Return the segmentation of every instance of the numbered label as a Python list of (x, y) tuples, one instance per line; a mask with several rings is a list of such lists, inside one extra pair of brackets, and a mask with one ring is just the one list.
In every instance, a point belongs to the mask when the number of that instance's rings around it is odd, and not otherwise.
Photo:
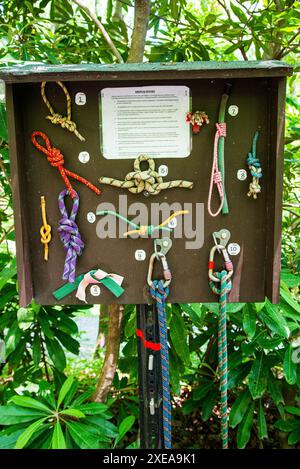
[(247, 171), (244, 169), (239, 169), (237, 172), (237, 176), (238, 180), (243, 181), (247, 179)]
[(145, 251), (140, 249), (141, 250), (136, 250), (135, 253), (135, 259), (138, 261), (144, 261), (146, 258), (146, 253)]
[(168, 166), (166, 165), (160, 165), (158, 169), (158, 172), (159, 176), (163, 177), (168, 175)]
[(90, 223), (94, 223), (96, 219), (96, 215), (92, 212), (89, 212), (87, 215), (87, 221)]
[(228, 246), (227, 250), (228, 250), (229, 255), (238, 255), (240, 252), (240, 245), (237, 243), (230, 243)]
[(238, 114), (239, 110), (238, 106), (236, 105), (231, 105), (230, 107), (229, 105), (228, 111), (229, 115), (234, 117), (235, 116)]
[(80, 162), (84, 164), (88, 162), (90, 160), (90, 156), (88, 152), (87, 151), (83, 151), (79, 153), (78, 158)]
[(97, 285), (92, 285), (90, 289), (90, 291), (91, 295), (95, 297), (100, 296), (101, 292), (101, 290), (99, 286)]
[(168, 222), (168, 226), (169, 228), (173, 228), (173, 229), (177, 227), (178, 222), (176, 217), (174, 218), (173, 218)]
[(81, 105), (81, 106), (86, 104), (86, 97), (85, 93), (81, 92), (77, 92), (79, 93), (76, 93), (75, 98), (75, 102), (77, 105)]

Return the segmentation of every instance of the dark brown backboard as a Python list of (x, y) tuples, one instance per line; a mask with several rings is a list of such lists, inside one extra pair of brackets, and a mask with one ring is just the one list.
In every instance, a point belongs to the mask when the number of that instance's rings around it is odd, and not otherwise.
[[(49, 165), (45, 156), (31, 144), (31, 133), (35, 130), (45, 131), (53, 144), (63, 152), (66, 168), (85, 177), (99, 187), (98, 178), (103, 175), (122, 179), (133, 167), (133, 160), (107, 160), (101, 155), (99, 128), (99, 95), (102, 88), (153, 85), (184, 85), (190, 88), (193, 110), (206, 110), (211, 122), (193, 137), (191, 156), (184, 159), (155, 159), (156, 166), (167, 163), (169, 170), (166, 180), (186, 179), (194, 182), (194, 190), (172, 189), (155, 196), (134, 195), (124, 190), (102, 185), (102, 193), (99, 197), (82, 185), (75, 182), (74, 187), (80, 195), (80, 205), (77, 222), (86, 247), (77, 262), (77, 275), (98, 268), (124, 276), (125, 293), (117, 300), (102, 287), (100, 296), (92, 297), (87, 289), (87, 302), (92, 303), (144, 303), (147, 299), (144, 294), (149, 257), (153, 251), (153, 238), (124, 239), (99, 239), (96, 233), (99, 216), (94, 224), (87, 221), (87, 213), (96, 211), (99, 204), (110, 202), (118, 208), (120, 195), (127, 195), (127, 203), (142, 202), (149, 207), (154, 203), (190, 203), (194, 217), (196, 204), (204, 203), (204, 239), (198, 249), (186, 249), (187, 238), (173, 239), (173, 245), (167, 257), (173, 276), (169, 298), (169, 302), (210, 302), (216, 299), (208, 286), (207, 263), (212, 242), (212, 233), (226, 227), (231, 233), (231, 241), (240, 244), (240, 254), (232, 257), (234, 268), (233, 286), (229, 300), (240, 302), (263, 301), (266, 295), (273, 301), (277, 302), (280, 267), (281, 204), (282, 180), (282, 146), (284, 127), (285, 76), (291, 72), (285, 64), (273, 62), (254, 63), (252, 69), (248, 64), (244, 66), (215, 64), (203, 65), (188, 64), (172, 68), (150, 64), (125, 68), (121, 66), (103, 69), (75, 68), (50, 69), (44, 68), (22, 71), (3, 71), (2, 76), (7, 82), (7, 100), (14, 197), (18, 269), (20, 289), (20, 303), (24, 305), (33, 297), (39, 304), (58, 304), (52, 292), (65, 283), (62, 278), (65, 255), (57, 230), (60, 217), (57, 200), (59, 193), (65, 186), (58, 172)], [(209, 216), (206, 208), (213, 153), (213, 145), (220, 97), (227, 79), (233, 84), (229, 105), (238, 105), (239, 112), (237, 116), (226, 114), (227, 134), (225, 145), (226, 187), (230, 211), (228, 215)], [(86, 142), (80, 142), (74, 135), (46, 120), (47, 110), (40, 96), (40, 84), (41, 80), (54, 81), (62, 78), (72, 98), (72, 117), (85, 137)], [(257, 151), (263, 170), (262, 191), (257, 200), (247, 197), (250, 178), (241, 182), (237, 177), (237, 170), (247, 167), (245, 162), (256, 130), (260, 131)], [(49, 262), (43, 262), (43, 247), (40, 241), (41, 214), (40, 195), (46, 196), (48, 222), (52, 227), (52, 239), (49, 249)], [(65, 115), (65, 98), (58, 86), (50, 83), (47, 89), (57, 111)], [(74, 97), (79, 90), (87, 95), (86, 106), (75, 106)], [(79, 151), (88, 151), (91, 157), (89, 163), (83, 164), (78, 160)], [(79, 304), (73, 292), (59, 303), (65, 304)], [(135, 261), (136, 249), (144, 249), (147, 255), (144, 261)], [(154, 274), (160, 276), (159, 269)]]

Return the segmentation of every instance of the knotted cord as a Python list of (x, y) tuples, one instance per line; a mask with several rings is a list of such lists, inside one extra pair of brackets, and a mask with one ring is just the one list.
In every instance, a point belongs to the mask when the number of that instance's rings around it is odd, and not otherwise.
[[(217, 124), (216, 125), (216, 131), (214, 143), (214, 149), (212, 169), (210, 181), (208, 201), (208, 211), (210, 215), (214, 217), (218, 215), (221, 211), (224, 203), (224, 189), (223, 185), (222, 174), (219, 169), (218, 160), (218, 149), (219, 141), (220, 137), (226, 137), (226, 123)], [(218, 209), (214, 213), (212, 210), (212, 197), (214, 185), (216, 184), (220, 199), (220, 204)]]
[(249, 186), (249, 192), (247, 193), (248, 197), (252, 197), (257, 200), (257, 196), (261, 191), (261, 187), (259, 181), (262, 177), (262, 171), (259, 159), (257, 157), (256, 152), (257, 142), (260, 132), (256, 131), (253, 138), (252, 145), (252, 152), (248, 153), (247, 163), (252, 177), (252, 181)]
[[(134, 162), (134, 171), (127, 174), (125, 177), (124, 181), (119, 180), (107, 177), (100, 177), (99, 180), (100, 183), (120, 188), (126, 188), (130, 192), (136, 194), (143, 192), (145, 192), (151, 195), (158, 195), (162, 190), (174, 188), (180, 188), (193, 189), (193, 182), (182, 180), (176, 180), (167, 182), (163, 182), (163, 178), (158, 173), (155, 169), (155, 163), (153, 159), (146, 155), (140, 155)], [(147, 170), (141, 171), (140, 165), (143, 161), (147, 162), (149, 166)]]
[(163, 422), (164, 444), (165, 448), (170, 449), (171, 447), (171, 414), (172, 410), (171, 405), (170, 389), (169, 364), (168, 341), (167, 324), (166, 307), (165, 302), (169, 292), (169, 288), (164, 286), (164, 280), (153, 280), (152, 285), (150, 288), (150, 293), (153, 299), (155, 300), (158, 313), (159, 331), (160, 341), (161, 363), (162, 386), (163, 396)]
[(56, 84), (61, 87), (64, 93), (66, 98), (67, 110), (67, 116), (63, 116), (60, 114), (55, 112), (48, 99), (46, 95), (46, 91), (45, 90), (47, 82), (42, 82), (41, 87), (41, 94), (44, 102), (50, 111), (50, 115), (46, 116), (46, 119), (50, 120), (51, 123), (56, 125), (61, 125), (62, 128), (66, 128), (69, 131), (75, 134), (81, 141), (85, 141), (85, 138), (78, 132), (76, 123), (71, 119), (71, 98), (69, 93), (67, 89), (63, 83), (57, 80)]
[(69, 217), (65, 206), (64, 199), (68, 193), (68, 189), (64, 189), (59, 195), (58, 200), (58, 204), (62, 217), (62, 218), (59, 222), (59, 226), (58, 231), (66, 253), (64, 268), (62, 278), (72, 283), (75, 281), (75, 276), (77, 256), (81, 256), (84, 246), (84, 244), (81, 238), (78, 227), (75, 221), (79, 206), (79, 199), (78, 195), (74, 190), (73, 204), (70, 216)]
[(51, 226), (47, 223), (46, 210), (46, 204), (45, 197), (41, 195), (41, 211), (43, 224), (40, 229), (40, 233), (41, 237), (40, 241), (44, 246), (44, 260), (48, 262), (48, 256), (49, 246), (48, 246), (51, 240)]
[[(64, 158), (62, 154), (58, 148), (52, 147), (49, 139), (45, 133), (38, 131), (32, 133), (31, 139), (34, 146), (40, 151), (44, 153), (47, 157), (48, 161), (52, 167), (56, 167), (59, 171), (65, 183), (71, 197), (74, 198), (76, 192), (74, 190), (68, 178), (68, 176), (84, 184), (98, 195), (102, 192), (96, 187), (84, 178), (68, 170), (64, 166)], [(45, 141), (46, 147), (38, 143), (36, 139), (39, 136)]]

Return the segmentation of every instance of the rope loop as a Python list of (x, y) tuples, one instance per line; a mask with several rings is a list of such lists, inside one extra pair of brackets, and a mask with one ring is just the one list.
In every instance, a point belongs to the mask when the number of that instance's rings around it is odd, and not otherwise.
[[(219, 170), (218, 155), (218, 147), (220, 137), (225, 138), (227, 134), (227, 130), (226, 123), (225, 122), (221, 123), (216, 123), (216, 130), (214, 144), (213, 161), (210, 182), (208, 200), (207, 208), (209, 213), (212, 217), (216, 217), (221, 211), (223, 207), (225, 199), (224, 185), (221, 171)], [(213, 213), (212, 206), (212, 200), (214, 185), (216, 185), (220, 200), (219, 208)]]
[[(98, 195), (100, 195), (101, 191), (87, 180), (84, 178), (68, 170), (64, 166), (64, 158), (62, 154), (58, 148), (52, 147), (49, 139), (47, 135), (42, 132), (38, 131), (34, 131), (31, 136), (32, 143), (38, 150), (44, 153), (47, 157), (48, 161), (52, 167), (57, 167), (71, 197), (74, 198), (76, 193), (72, 187), (72, 186), (68, 178), (72, 178), (86, 185), (90, 189)], [(45, 146), (38, 143), (37, 138), (38, 137), (42, 138), (45, 144)]]
[(48, 261), (49, 244), (51, 240), (51, 226), (47, 223), (46, 210), (46, 204), (45, 197), (41, 195), (41, 209), (43, 225), (41, 226), (40, 231), (41, 238), (40, 239), (41, 242), (44, 246), (44, 261)]
[(75, 122), (71, 118), (71, 98), (69, 93), (67, 89), (63, 83), (57, 80), (56, 84), (62, 89), (64, 93), (66, 98), (67, 112), (67, 116), (63, 116), (59, 113), (55, 112), (46, 95), (46, 90), (45, 90), (47, 82), (42, 82), (41, 87), (41, 93), (43, 100), (50, 112), (50, 115), (46, 116), (46, 119), (50, 120), (51, 123), (55, 125), (61, 125), (62, 128), (65, 128), (76, 135), (81, 141), (85, 141), (85, 139), (77, 130), (77, 126)]
[(75, 221), (79, 206), (79, 197), (76, 191), (74, 191), (73, 204), (71, 212), (69, 217), (64, 200), (69, 193), (68, 189), (64, 189), (59, 195), (58, 200), (58, 206), (62, 216), (59, 222), (59, 226), (58, 230), (66, 255), (62, 278), (72, 283), (75, 281), (75, 276), (77, 256), (81, 255), (84, 247), (84, 243), (81, 238), (78, 227)]
[(257, 196), (261, 191), (261, 187), (259, 183), (262, 176), (262, 170), (260, 162), (256, 155), (256, 150), (257, 142), (260, 132), (256, 131), (253, 138), (252, 145), (252, 152), (248, 152), (248, 156), (246, 161), (249, 168), (250, 173), (252, 177), (252, 180), (249, 185), (249, 192), (247, 193), (248, 197), (252, 197), (257, 200)]

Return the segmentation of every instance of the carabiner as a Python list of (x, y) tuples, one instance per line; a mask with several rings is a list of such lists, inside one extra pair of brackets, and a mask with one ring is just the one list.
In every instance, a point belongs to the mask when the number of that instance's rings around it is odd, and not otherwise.
[(147, 282), (149, 286), (153, 288), (153, 282), (152, 277), (155, 259), (160, 259), (162, 263), (163, 271), (163, 277), (165, 281), (164, 283), (164, 287), (166, 287), (170, 285), (171, 281), (172, 278), (170, 269), (169, 269), (166, 257), (163, 253), (158, 251), (159, 252), (154, 252), (151, 256), (149, 260), (149, 264), (147, 278)]
[(210, 279), (216, 282), (220, 282), (220, 279), (215, 276), (214, 273), (214, 257), (216, 250), (221, 251), (224, 259), (225, 267), (228, 273), (227, 274), (224, 280), (228, 280), (233, 274), (233, 265), (229, 257), (226, 247), (220, 244), (215, 244), (211, 249), (209, 258), (208, 269), (208, 275)]

